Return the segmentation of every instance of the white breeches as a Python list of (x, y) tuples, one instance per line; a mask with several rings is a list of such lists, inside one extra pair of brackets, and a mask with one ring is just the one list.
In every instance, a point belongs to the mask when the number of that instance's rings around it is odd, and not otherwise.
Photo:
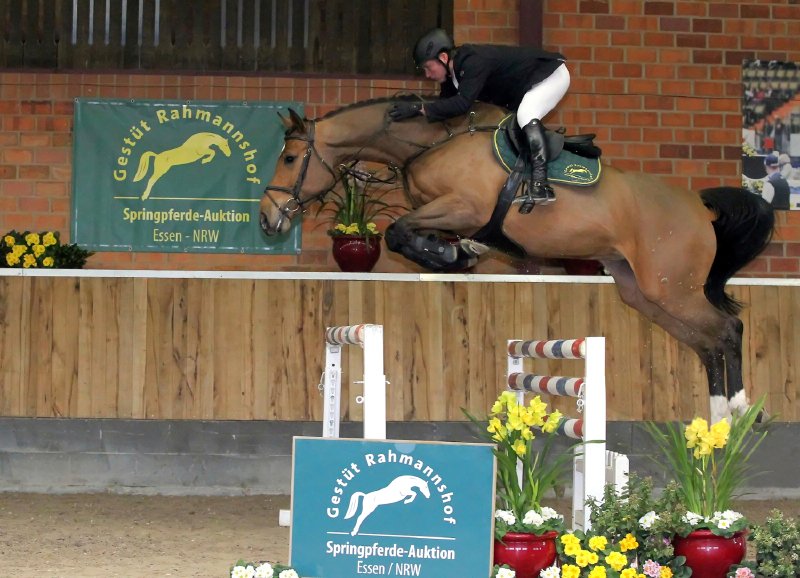
[(570, 84), (570, 75), (566, 64), (562, 64), (548, 77), (532, 87), (524, 96), (517, 110), (517, 121), (521, 128), (534, 119), (543, 119), (560, 101), (566, 93)]

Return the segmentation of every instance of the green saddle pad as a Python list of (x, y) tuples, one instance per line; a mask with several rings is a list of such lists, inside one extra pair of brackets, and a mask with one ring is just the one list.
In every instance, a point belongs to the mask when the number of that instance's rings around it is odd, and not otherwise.
[[(588, 186), (596, 184), (600, 178), (602, 167), (600, 159), (589, 159), (563, 149), (556, 158), (548, 162), (547, 168), (548, 172), (548, 181), (577, 186)], [(493, 150), (495, 157), (503, 168), (510, 174), (517, 160), (517, 155), (506, 133), (505, 126), (514, 115), (510, 115), (503, 119), (493, 135)], [(529, 169), (525, 172), (530, 173)]]

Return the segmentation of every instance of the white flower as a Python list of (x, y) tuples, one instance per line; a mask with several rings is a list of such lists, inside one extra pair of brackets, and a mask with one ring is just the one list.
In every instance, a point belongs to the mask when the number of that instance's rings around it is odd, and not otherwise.
[(264, 563), (260, 565), (255, 569), (255, 578), (273, 578), (274, 574), (274, 571), (272, 567), (269, 563)]
[(557, 513), (554, 509), (547, 507), (543, 507), (541, 510), (541, 514), (542, 518), (546, 521), (552, 519), (558, 519), (563, 520), (563, 516)]
[(702, 516), (691, 511), (687, 511), (683, 518), (683, 521), (688, 524), (693, 526), (696, 525), (704, 520)]
[(719, 527), (719, 528), (724, 530), (730, 528), (732, 524), (732, 522), (726, 519), (719, 519), (719, 520), (714, 523)]
[(248, 578), (248, 575), (245, 566), (234, 566), (231, 571), (231, 578)]
[(496, 578), (515, 578), (516, 574), (515, 571), (507, 568), (500, 568), (496, 574)]
[(721, 518), (726, 519), (732, 522), (734, 522), (744, 517), (741, 513), (731, 510), (726, 510), (720, 514)]
[(501, 520), (505, 522), (506, 524), (511, 525), (515, 524), (516, 520), (515, 516), (514, 516), (513, 512), (506, 510), (496, 510), (495, 515), (496, 518)]
[(540, 578), (560, 578), (561, 574), (560, 573), (560, 569), (555, 565), (540, 571)]
[(639, 523), (643, 529), (649, 529), (656, 521), (660, 519), (660, 518), (654, 511), (650, 511), (640, 518)]
[(290, 570), (285, 570), (280, 573), (278, 578), (299, 578), (299, 577), (298, 573), (294, 570), (292, 569), (288, 569)]
[(538, 513), (534, 510), (529, 510), (525, 515), (523, 519), (523, 524), (530, 525), (539, 526), (543, 524), (544, 520), (543, 516)]

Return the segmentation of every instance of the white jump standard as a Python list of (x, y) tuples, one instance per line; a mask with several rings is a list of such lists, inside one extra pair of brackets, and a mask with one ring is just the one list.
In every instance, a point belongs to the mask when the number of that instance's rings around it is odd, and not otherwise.
[(363, 349), (363, 418), (364, 427), (363, 434), (364, 439), (386, 439), (386, 383), (384, 371), (383, 329), (381, 325), (362, 324), (350, 326), (330, 327), (326, 329), (325, 336), (326, 351), (323, 384), (323, 426), (322, 437), (339, 437), (341, 402), (341, 355), (342, 345), (360, 345)]
[[(590, 526), (590, 511), (585, 505), (587, 498), (591, 497), (602, 500), (605, 483), (612, 483), (618, 489), (627, 482), (628, 464), (627, 456), (606, 451), (605, 337), (590, 337), (582, 339), (535, 341), (509, 340), (507, 344), (507, 385), (510, 390), (516, 392), (519, 404), (524, 404), (525, 393), (575, 397), (577, 401), (577, 409), (584, 416), (578, 419), (570, 418), (562, 420), (557, 433), (585, 442), (577, 447), (573, 467), (573, 529), (589, 530)], [(545, 376), (522, 372), (524, 358), (555, 359), (585, 359), (585, 377)]]

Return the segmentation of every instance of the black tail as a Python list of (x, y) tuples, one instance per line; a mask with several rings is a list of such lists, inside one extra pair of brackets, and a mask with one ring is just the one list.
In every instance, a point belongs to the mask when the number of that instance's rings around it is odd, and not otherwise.
[(734, 274), (761, 253), (771, 241), (774, 230), (775, 221), (773, 209), (770, 203), (745, 189), (733, 187), (716, 187), (702, 190), (700, 194), (704, 204), (717, 214), (717, 219), (712, 223), (717, 239), (717, 251), (704, 288), (706, 297), (715, 307), (732, 314), (736, 315), (741, 311), (743, 304), (725, 293), (725, 285)]

